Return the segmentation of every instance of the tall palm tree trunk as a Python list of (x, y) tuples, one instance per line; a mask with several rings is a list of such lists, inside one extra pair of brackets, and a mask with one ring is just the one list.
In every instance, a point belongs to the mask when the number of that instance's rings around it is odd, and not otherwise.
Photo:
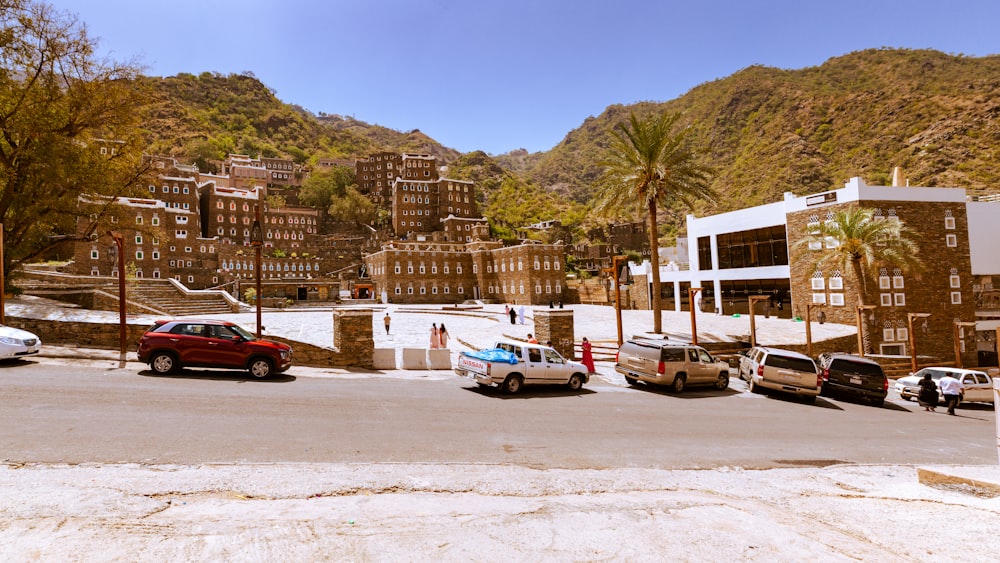
[(655, 200), (650, 199), (648, 203), (649, 215), (649, 238), (651, 254), (650, 258), (651, 266), (652, 294), (651, 305), (654, 317), (653, 332), (658, 334), (662, 332), (661, 289), (658, 248), (658, 231)]

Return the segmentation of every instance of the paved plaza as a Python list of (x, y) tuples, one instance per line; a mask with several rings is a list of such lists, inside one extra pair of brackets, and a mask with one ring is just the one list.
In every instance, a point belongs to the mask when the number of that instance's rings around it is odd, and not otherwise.
[[(373, 335), (376, 348), (428, 348), (432, 324), (445, 325), (450, 336), (448, 346), (454, 355), (467, 350), (484, 348), (501, 338), (525, 339), (529, 333), (534, 333), (534, 314), (548, 307), (525, 306), (523, 323), (511, 324), (503, 304), (477, 304), (460, 306), (426, 305), (374, 305), (372, 309)], [(332, 307), (295, 309), (262, 310), (263, 333), (319, 346), (333, 346), (333, 320)], [(565, 305), (565, 309), (572, 311), (576, 342), (586, 337), (594, 343), (599, 372), (606, 374), (613, 373), (610, 364), (602, 365), (601, 359), (609, 357), (617, 347), (617, 328), (614, 307), (595, 305)], [(6, 315), (57, 320), (103, 322), (117, 324), (119, 320), (117, 312), (85, 310), (42, 299), (27, 297), (7, 303)], [(710, 313), (697, 313), (695, 318), (699, 342), (745, 342), (750, 340), (750, 316), (723, 316)], [(776, 346), (805, 343), (805, 322), (759, 315), (754, 319), (758, 343)], [(653, 328), (653, 313), (647, 310), (623, 310), (622, 314), (623, 338), (649, 333)], [(688, 341), (691, 337), (691, 317), (689, 312), (665, 311), (663, 315), (663, 329), (666, 336)], [(813, 322), (811, 328), (813, 342), (855, 334), (855, 327), (830, 323), (821, 324)], [(256, 329), (256, 311), (248, 310), (242, 313), (202, 316), (208, 318), (221, 318), (235, 322), (252, 331)], [(147, 315), (129, 315), (129, 323), (151, 323), (159, 317)], [(391, 330), (386, 335), (383, 320), (387, 311), (391, 318)]]

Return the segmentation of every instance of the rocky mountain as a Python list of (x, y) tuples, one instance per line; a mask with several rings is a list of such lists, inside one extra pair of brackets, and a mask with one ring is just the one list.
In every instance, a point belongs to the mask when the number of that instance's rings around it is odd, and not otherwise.
[(974, 194), (1000, 190), (1000, 56), (974, 58), (926, 50), (874, 49), (834, 58), (817, 67), (794, 70), (752, 66), (723, 79), (700, 85), (679, 98), (665, 102), (608, 107), (600, 116), (588, 118), (550, 151), (541, 155), (523, 172), (528, 178), (581, 203), (592, 197), (600, 170), (598, 164), (612, 128), (627, 118), (628, 112), (681, 111), (684, 126), (691, 126), (690, 140), (716, 170), (713, 186), (723, 197), (704, 211), (722, 211), (778, 200), (786, 190), (800, 195), (841, 187), (848, 178), (858, 175), (870, 183), (888, 184), (892, 166), (903, 166), (912, 185), (962, 187)]
[[(683, 125), (691, 128), (689, 139), (715, 170), (713, 185), (721, 199), (695, 211), (715, 212), (779, 200), (785, 190), (800, 195), (841, 187), (849, 177), (860, 176), (870, 183), (888, 184), (891, 167), (903, 166), (912, 185), (964, 187), (974, 195), (1000, 190), (1000, 56), (969, 57), (928, 50), (872, 49), (833, 58), (816, 67), (793, 70), (753, 66), (725, 78), (697, 86), (679, 98), (664, 102), (609, 106), (601, 115), (588, 117), (548, 153), (532, 153), (522, 150), (492, 157), (479, 152), (462, 155), (417, 131), (401, 132), (338, 115), (314, 115), (300, 107), (282, 102), (250, 73), (225, 76), (213, 73), (146, 79), (154, 98), (148, 123), (150, 152), (174, 155), (203, 165), (230, 152), (289, 157), (303, 163), (318, 157), (351, 158), (379, 150), (428, 152), (449, 166), (449, 176), (474, 180), (483, 188), (484, 202), (504, 184), (528, 182), (556, 196), (577, 223), (582, 209), (593, 196), (610, 130), (631, 112), (681, 111)], [(676, 225), (688, 210), (666, 210), (664, 219)]]

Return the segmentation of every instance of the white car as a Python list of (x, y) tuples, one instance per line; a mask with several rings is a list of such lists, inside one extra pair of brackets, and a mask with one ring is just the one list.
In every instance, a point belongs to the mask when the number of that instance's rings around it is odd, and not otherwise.
[(945, 367), (926, 367), (911, 375), (900, 378), (895, 383), (894, 388), (904, 400), (910, 400), (917, 397), (920, 389), (919, 382), (926, 373), (930, 373), (937, 386), (940, 395), (940, 380), (945, 374), (949, 374), (962, 382), (964, 389), (964, 396), (961, 402), (974, 402), (993, 403), (994, 395), (991, 377), (983, 371)]
[(34, 334), (27, 331), (4, 325), (0, 325), (0, 359), (10, 359), (39, 353), (41, 346), (41, 340)]

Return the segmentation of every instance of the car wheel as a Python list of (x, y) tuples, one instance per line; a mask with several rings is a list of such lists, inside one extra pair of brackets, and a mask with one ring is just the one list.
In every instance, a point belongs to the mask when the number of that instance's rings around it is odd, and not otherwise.
[(728, 373), (720, 373), (715, 385), (716, 389), (721, 390), (725, 390), (728, 388), (730, 379)]
[(521, 389), (522, 381), (520, 377), (516, 375), (509, 375), (505, 380), (503, 384), (503, 390), (505, 393), (513, 395), (518, 393)]
[(750, 392), (758, 394), (763, 392), (762, 388), (754, 382), (752, 376), (748, 381), (748, 387)]
[(578, 374), (572, 374), (567, 384), (570, 390), (575, 391), (580, 390), (583, 386), (583, 381), (582, 377)]
[(639, 382), (637, 378), (630, 377), (625, 375), (625, 379), (628, 385), (635, 386), (639, 384)]
[(884, 403), (884, 398), (874, 398), (870, 400), (872, 406), (875, 407), (882, 407)]
[(270, 360), (263, 358), (255, 358), (249, 365), (248, 371), (251, 376), (257, 379), (262, 379), (266, 378), (271, 374), (273, 369)]
[(150, 360), (150, 367), (156, 374), (163, 375), (172, 373), (178, 368), (177, 363), (173, 355), (167, 352), (157, 352)]
[(679, 394), (684, 390), (685, 386), (685, 377), (681, 374), (676, 375), (670, 388), (673, 392)]
[(810, 395), (805, 395), (807, 396), (802, 396), (802, 402), (806, 404), (814, 404), (816, 401), (816, 396)]

